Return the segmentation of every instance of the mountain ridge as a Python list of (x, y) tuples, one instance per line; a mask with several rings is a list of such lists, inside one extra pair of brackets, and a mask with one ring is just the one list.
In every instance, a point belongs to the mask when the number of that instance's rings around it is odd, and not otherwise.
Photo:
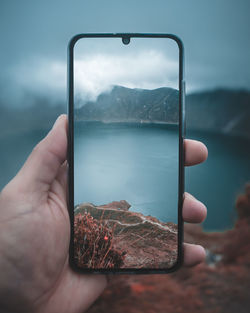
[(187, 128), (199, 130), (204, 130), (239, 136), (250, 138), (250, 91), (246, 90), (230, 89), (217, 88), (219, 89), (198, 92), (191, 94), (186, 97), (186, 118)]
[[(246, 90), (241, 90), (221, 89), (208, 90), (196, 92), (186, 96), (186, 123), (187, 131), (192, 130), (209, 131), (244, 137), (250, 139), (250, 91)], [(66, 104), (60, 103), (56, 105), (50, 105), (50, 101), (47, 101), (45, 97), (33, 96), (33, 100), (29, 99), (30, 103), (29, 107), (21, 107), (17, 109), (0, 102), (0, 113), (1, 137), (18, 132), (23, 132), (40, 129), (46, 130), (50, 128), (59, 114), (66, 113)], [(164, 87), (156, 89), (156, 91), (147, 90), (143, 94), (149, 93), (153, 94), (158, 91), (162, 92)], [(138, 121), (147, 121), (141, 117)], [(152, 120), (149, 119), (148, 122), (158, 122)], [(115, 120), (119, 122), (118, 118)]]
[(76, 120), (92, 121), (115, 122), (115, 121), (122, 122), (159, 121), (159, 122), (178, 123), (178, 111), (175, 109), (178, 108), (178, 91), (174, 89), (164, 87), (152, 90), (142, 89), (133, 89), (120, 86), (114, 86), (110, 93), (101, 93), (95, 101), (89, 101), (85, 103), (78, 102), (75, 111), (75, 116)]

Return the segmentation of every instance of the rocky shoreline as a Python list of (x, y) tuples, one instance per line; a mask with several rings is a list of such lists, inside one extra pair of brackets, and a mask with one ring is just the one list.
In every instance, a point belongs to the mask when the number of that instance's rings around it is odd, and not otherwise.
[(201, 226), (196, 225), (186, 224), (184, 228), (184, 238), (186, 242), (201, 244), (206, 248), (207, 254), (206, 262), (192, 268), (183, 267), (178, 271), (170, 275), (128, 275), (124, 276), (118, 275), (110, 278), (109, 285), (102, 295), (88, 311), (88, 313), (103, 313), (107, 312), (114, 313), (126, 313), (132, 311), (135, 313), (145, 312), (146, 313), (158, 312), (185, 313), (189, 312), (196, 313), (225, 313), (223, 312), (233, 313), (237, 312), (248, 313), (250, 305), (249, 288), (250, 290), (250, 273), (249, 275), (250, 264), (250, 185), (247, 185), (244, 194), (238, 196), (236, 203), (238, 218), (233, 229), (222, 232), (215, 232), (207, 233), (203, 231)]
[(168, 122), (156, 120), (151, 120), (133, 119), (92, 119), (80, 118), (76, 117), (75, 121), (78, 122), (94, 123), (113, 124), (137, 124), (149, 125), (153, 124), (154, 125), (177, 126), (180, 124), (177, 122)]
[(115, 201), (106, 205), (96, 206), (90, 203), (83, 203), (75, 207), (75, 216), (90, 214), (94, 220), (101, 221), (102, 224), (113, 232), (112, 239), (112, 246), (116, 252), (117, 251), (124, 255), (123, 262), (120, 268), (150, 268), (154, 269), (159, 268), (171, 268), (175, 263), (177, 259), (177, 225), (170, 222), (164, 223), (153, 217), (149, 216), (144, 216), (143, 214), (129, 211), (130, 205), (124, 200), (120, 201)]

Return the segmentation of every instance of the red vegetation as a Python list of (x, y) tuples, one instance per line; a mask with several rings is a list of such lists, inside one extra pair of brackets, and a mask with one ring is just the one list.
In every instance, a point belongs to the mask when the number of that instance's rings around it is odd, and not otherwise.
[(111, 268), (120, 267), (123, 263), (125, 253), (117, 250), (113, 246), (113, 237), (114, 229), (109, 228), (101, 221), (95, 220), (88, 212), (83, 214), (78, 214), (75, 216), (74, 225), (75, 232), (74, 241), (75, 259), (79, 267), (88, 268)]
[(247, 184), (245, 188), (245, 194), (243, 194), (238, 197), (236, 201), (236, 206), (239, 219), (240, 220), (244, 219), (245, 217), (249, 223), (250, 215), (250, 184)]
[(153, 291), (154, 287), (151, 285), (139, 283), (132, 283), (130, 286), (130, 287), (132, 291), (133, 292), (137, 294), (145, 293), (147, 291)]
[(238, 215), (238, 220), (236, 221), (235, 228), (228, 232), (228, 237), (222, 250), (224, 263), (235, 264), (233, 263), (238, 263), (238, 264), (242, 263), (250, 265), (250, 185), (247, 185), (245, 189), (245, 194), (240, 195), (237, 199), (236, 204), (237, 211)]
[[(113, 250), (126, 251), (126, 257), (124, 257), (121, 268), (167, 268), (171, 267), (175, 264), (177, 256), (177, 225), (173, 223), (164, 223), (150, 216), (145, 216), (141, 213), (128, 211), (128, 206), (131, 206), (124, 200), (119, 201), (114, 201), (106, 205), (96, 206), (91, 203), (82, 203), (75, 208), (75, 215), (89, 213), (94, 218), (95, 222), (100, 221), (102, 225), (112, 230), (112, 246)], [(104, 235), (102, 240), (107, 241), (109, 240), (109, 235)], [(82, 253), (80, 253), (79, 258), (81, 258)], [(122, 207), (125, 209), (120, 209)], [(80, 234), (81, 239), (82, 234)]]
[(225, 313), (233, 313), (237, 312), (242, 313), (248, 313), (250, 306), (250, 299), (249, 295), (250, 283), (250, 186), (248, 185), (244, 194), (239, 196), (236, 203), (236, 207), (238, 214), (238, 219), (233, 229), (225, 232), (207, 233), (203, 232), (201, 227), (195, 227), (191, 225), (185, 229), (185, 240), (191, 242), (203, 245), (209, 252), (207, 262), (193, 268), (183, 268), (177, 272), (169, 275), (150, 275), (140, 276), (138, 275), (116, 276), (111, 279), (108, 287), (103, 294), (88, 311), (88, 313), (125, 313), (129, 312), (134, 313), (152, 313), (156, 312), (163, 313)]

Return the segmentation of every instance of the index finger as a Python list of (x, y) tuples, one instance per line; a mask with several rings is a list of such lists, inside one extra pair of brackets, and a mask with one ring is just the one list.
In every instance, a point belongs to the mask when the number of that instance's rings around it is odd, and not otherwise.
[(196, 140), (185, 139), (184, 141), (185, 159), (185, 166), (190, 166), (198, 164), (203, 162), (207, 159), (208, 153), (207, 147), (201, 142)]

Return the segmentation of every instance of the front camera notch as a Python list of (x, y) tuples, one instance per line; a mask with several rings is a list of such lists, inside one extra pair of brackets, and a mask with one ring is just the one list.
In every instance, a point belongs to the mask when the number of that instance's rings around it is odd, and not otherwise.
[(130, 37), (126, 36), (124, 36), (123, 38), (122, 36), (122, 41), (124, 45), (128, 45), (130, 42)]

